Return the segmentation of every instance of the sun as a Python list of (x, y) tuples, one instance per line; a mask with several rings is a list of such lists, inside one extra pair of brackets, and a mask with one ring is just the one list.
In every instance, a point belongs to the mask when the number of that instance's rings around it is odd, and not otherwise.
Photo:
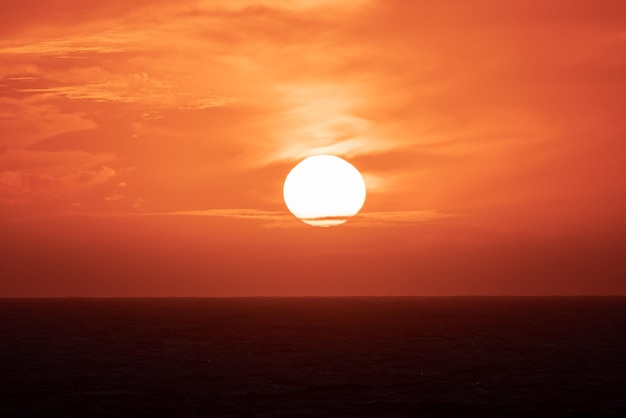
[(366, 193), (365, 183), (361, 174), (352, 164), (339, 157), (331, 155), (317, 155), (305, 159), (298, 164), (290, 171), (285, 180), (283, 190), (284, 201), (290, 212), (305, 223), (315, 226), (333, 226), (343, 224), (351, 217), (357, 214), (364, 204)]

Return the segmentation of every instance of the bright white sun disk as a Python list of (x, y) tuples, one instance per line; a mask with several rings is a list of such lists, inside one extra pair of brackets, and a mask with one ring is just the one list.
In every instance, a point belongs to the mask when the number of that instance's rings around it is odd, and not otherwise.
[(284, 200), (291, 213), (306, 223), (317, 226), (330, 226), (344, 223), (348, 218), (357, 214), (364, 204), (366, 193), (365, 183), (360, 173), (353, 165), (338, 157), (330, 155), (319, 155), (305, 159), (293, 168), (286, 178), (283, 189)]

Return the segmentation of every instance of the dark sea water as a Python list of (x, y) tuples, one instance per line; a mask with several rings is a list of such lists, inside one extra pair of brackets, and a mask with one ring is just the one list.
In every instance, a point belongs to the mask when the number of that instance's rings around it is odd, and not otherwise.
[(461, 297), (457, 298), (275, 298), (226, 299), (96, 299), (0, 300), (0, 417), (277, 417), (286, 416), (377, 417), (513, 417), (626, 416), (626, 298), (508, 298)]

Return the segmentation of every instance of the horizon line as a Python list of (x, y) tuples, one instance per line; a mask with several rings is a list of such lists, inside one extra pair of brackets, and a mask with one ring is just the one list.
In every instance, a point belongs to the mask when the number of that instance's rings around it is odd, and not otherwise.
[(333, 299), (343, 298), (347, 299), (368, 298), (433, 298), (577, 298), (584, 297), (613, 298), (621, 298), (626, 297), (626, 294), (553, 294), (537, 295), (529, 294), (525, 295), (503, 294), (492, 295), (480, 294), (456, 295), (438, 295), (434, 294), (432, 295), (301, 295), (237, 296), (0, 296), (0, 300), (33, 299), (303, 299), (307, 298), (312, 299)]

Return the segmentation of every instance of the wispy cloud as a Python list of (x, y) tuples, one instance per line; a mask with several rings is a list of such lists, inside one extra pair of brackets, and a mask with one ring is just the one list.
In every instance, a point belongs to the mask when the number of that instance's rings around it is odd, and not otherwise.
[[(249, 209), (224, 209), (192, 210), (165, 212), (149, 212), (141, 213), (141, 216), (189, 216), (240, 219), (259, 222), (263, 227), (278, 228), (307, 228), (312, 227), (302, 222), (286, 211), (268, 211), (267, 210)], [(438, 212), (434, 210), (425, 210), (421, 211), (366, 212), (360, 213), (346, 222), (344, 226), (357, 227), (402, 226), (415, 225), (425, 223), (459, 218), (459, 214), (447, 214)]]
[[(319, 226), (304, 223), (286, 211), (273, 211), (245, 208), (169, 211), (159, 212), (143, 211), (141, 207), (144, 203), (143, 199), (138, 199), (133, 205), (134, 210), (129, 212), (119, 211), (97, 212), (85, 210), (76, 210), (82, 206), (74, 203), (75, 209), (58, 212), (49, 215), (55, 217), (76, 216), (113, 218), (138, 217), (202, 217), (232, 219), (252, 222), (264, 228), (277, 228), (281, 229), (300, 228), (317, 228), (330, 225), (325, 221), (321, 222)], [(345, 219), (332, 228), (404, 227), (424, 224), (453, 222), (458, 223), (466, 223), (463, 219), (464, 215), (443, 213), (433, 210), (425, 210), (421, 211), (366, 212), (359, 213), (344, 223)], [(116, 194), (104, 197), (107, 203), (111, 204), (126, 199), (126, 195)], [(30, 217), (18, 217), (18, 219), (30, 219)], [(477, 225), (483, 227), (486, 225)]]
[[(42, 99), (66, 98), (72, 100), (89, 100), (97, 102), (112, 102), (131, 103), (188, 110), (222, 106), (232, 103), (233, 97), (216, 93), (217, 85), (199, 86), (191, 90), (186, 79), (192, 75), (197, 78), (202, 74), (200, 66), (180, 68), (177, 45), (189, 45), (191, 39), (175, 30), (175, 26), (164, 24), (158, 31), (141, 25), (132, 28), (104, 30), (50, 39), (24, 38), (0, 45), (0, 55), (9, 65), (9, 70), (0, 70), (0, 79), (4, 75), (3, 90), (12, 95), (33, 96)], [(171, 60), (170, 67), (163, 67), (162, 62)], [(189, 51), (191, 57), (201, 52)], [(155, 62), (159, 63), (155, 71)], [(204, 61), (199, 57), (198, 63)]]
[(405, 226), (453, 219), (461, 217), (463, 215), (444, 213), (434, 210), (412, 210), (410, 211), (369, 212), (360, 213), (348, 222), (346, 225), (359, 227), (378, 226)]
[(104, 166), (98, 169), (76, 171), (59, 175), (37, 174), (22, 170), (17, 171), (7, 170), (0, 172), (0, 203), (12, 205), (19, 204), (41, 198), (53, 199), (66, 198), (76, 193), (107, 182), (116, 175), (116, 171), (109, 167)]
[(116, 170), (105, 165), (116, 159), (115, 154), (95, 154), (79, 151), (61, 151), (57, 152), (21, 149), (11, 149), (0, 154), (0, 203), (12, 205), (28, 202), (37, 199), (57, 199), (62, 197), (66, 198), (80, 192), (105, 183), (117, 175)]
[(144, 31), (123, 32), (110, 30), (100, 32), (59, 38), (47, 39), (28, 38), (20, 39), (19, 43), (14, 41), (8, 45), (0, 46), (0, 54), (11, 55), (29, 55), (42, 57), (63, 58), (78, 58), (95, 53), (104, 54), (137, 51), (149, 38), (149, 33)]
[(70, 132), (94, 129), (97, 125), (89, 115), (83, 110), (75, 111), (60, 109), (57, 105), (34, 98), (0, 98), (0, 132), (2, 132), (2, 139), (0, 143), (0, 147), (7, 149), (14, 148), (18, 150), (30, 146), (47, 137), (59, 135)]

